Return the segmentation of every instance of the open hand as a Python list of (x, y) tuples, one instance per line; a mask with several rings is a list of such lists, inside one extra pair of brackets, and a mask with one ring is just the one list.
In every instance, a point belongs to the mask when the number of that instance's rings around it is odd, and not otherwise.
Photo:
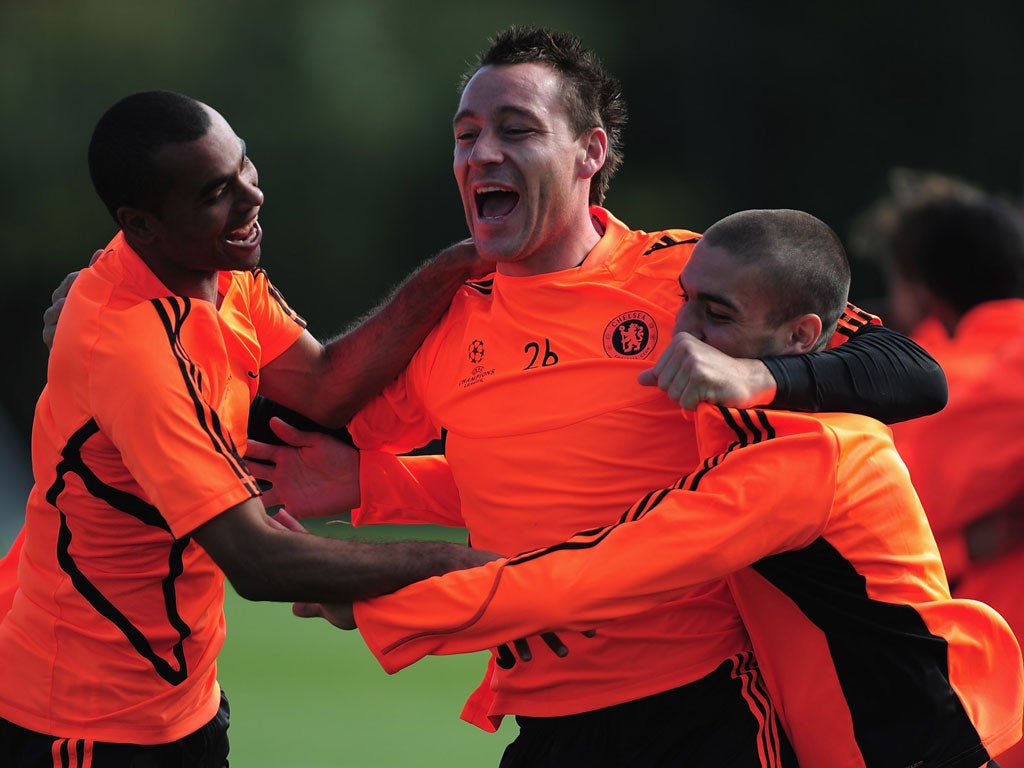
[(270, 429), (283, 441), (284, 445), (273, 445), (249, 439), (245, 457), (248, 467), (255, 477), (272, 483), (272, 487), (263, 493), (263, 504), (268, 507), (283, 505), (297, 518), (340, 514), (359, 506), (359, 452), (339, 439), (322, 433), (300, 430), (275, 417), (270, 420)]

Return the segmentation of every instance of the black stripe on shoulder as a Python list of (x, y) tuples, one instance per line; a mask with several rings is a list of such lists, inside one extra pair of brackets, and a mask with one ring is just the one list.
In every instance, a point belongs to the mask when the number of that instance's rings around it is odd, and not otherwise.
[(487, 295), (491, 294), (493, 290), (493, 286), (494, 278), (487, 278), (489, 279), (468, 281), (464, 285), (482, 294)]
[(244, 486), (255, 496), (259, 495), (258, 487), (249, 478), (249, 473), (231, 435), (222, 426), (218, 413), (206, 403), (201, 394), (201, 381), (199, 369), (190, 358), (180, 341), (181, 328), (191, 309), (191, 300), (187, 297), (168, 297), (151, 300), (164, 327), (171, 350), (177, 361), (182, 380), (192, 402), (199, 425), (209, 438), (212, 446), (227, 462), (236, 476), (243, 481)]
[(698, 237), (694, 237), (683, 240), (676, 239), (665, 233), (647, 249), (643, 254), (645, 256), (665, 248), (681, 245), (690, 244), (694, 244), (701, 239)]
[(257, 277), (262, 276), (267, 286), (268, 294), (280, 307), (284, 313), (301, 327), (306, 329), (307, 325), (307, 321), (292, 309), (283, 296), (270, 280), (268, 275), (264, 269), (257, 267), (252, 270), (252, 274)]

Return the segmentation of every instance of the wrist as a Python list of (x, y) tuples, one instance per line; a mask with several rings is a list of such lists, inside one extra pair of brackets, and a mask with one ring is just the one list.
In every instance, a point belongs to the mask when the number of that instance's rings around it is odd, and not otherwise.
[(751, 387), (751, 406), (767, 406), (775, 399), (777, 392), (777, 383), (772, 373), (764, 361), (757, 359), (751, 361), (750, 374), (748, 380)]

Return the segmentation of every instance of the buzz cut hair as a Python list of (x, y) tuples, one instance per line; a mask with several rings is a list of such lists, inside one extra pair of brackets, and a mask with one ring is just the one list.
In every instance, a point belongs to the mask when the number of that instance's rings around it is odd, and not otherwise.
[(789, 209), (759, 209), (738, 212), (722, 219), (707, 229), (702, 238), (707, 245), (725, 249), (735, 258), (758, 269), (763, 282), (765, 295), (771, 297), (773, 303), (767, 319), (771, 324), (779, 324), (807, 313), (813, 313), (821, 318), (823, 329), (816, 348), (822, 348), (831, 336), (847, 304), (851, 277), (848, 258), (840, 238), (821, 220), (806, 212)]
[(158, 212), (171, 181), (159, 168), (155, 158), (159, 150), (167, 144), (186, 143), (199, 139), (207, 133), (212, 123), (208, 107), (191, 97), (170, 91), (153, 90), (132, 94), (118, 101), (106, 111), (95, 126), (88, 149), (88, 168), (95, 191), (115, 221), (119, 224), (117, 212), (124, 205)]
[(608, 142), (604, 164), (591, 179), (589, 201), (592, 206), (604, 203), (611, 179), (623, 162), (622, 135), (627, 119), (627, 111), (620, 82), (608, 72), (596, 54), (585, 47), (578, 37), (568, 33), (532, 25), (513, 25), (500, 32), (492, 39), (489, 47), (478, 56), (476, 61), (462, 76), (459, 87), (460, 94), (474, 75), (485, 66), (504, 66), (527, 63), (541, 63), (554, 69), (562, 78), (562, 92), (572, 128), (578, 137), (591, 128), (600, 127), (607, 133)]

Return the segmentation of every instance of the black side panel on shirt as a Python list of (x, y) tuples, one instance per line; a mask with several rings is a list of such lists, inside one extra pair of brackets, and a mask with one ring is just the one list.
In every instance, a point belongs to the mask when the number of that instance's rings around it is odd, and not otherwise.
[[(149, 661), (157, 674), (171, 685), (178, 685), (187, 679), (188, 673), (183, 644), (192, 631), (178, 613), (175, 583), (183, 570), (183, 554), (192, 539), (188, 536), (175, 540), (169, 526), (156, 508), (138, 497), (108, 485), (98, 478), (85, 463), (81, 455), (82, 445), (100, 429), (93, 419), (69, 438), (60, 463), (56, 468), (57, 478), (46, 494), (47, 501), (59, 512), (60, 526), (57, 543), (57, 559), (79, 593), (104, 617), (114, 624), (124, 635), (139, 655)], [(167, 573), (162, 582), (162, 596), (167, 620), (179, 635), (171, 650), (174, 660), (173, 664), (160, 656), (142, 630), (114, 605), (81, 569), (72, 552), (73, 534), (64, 511), (60, 509), (60, 498), (68, 475), (77, 475), (92, 495), (144, 524), (166, 531), (168, 538)]]
[(934, 413), (945, 407), (948, 394), (945, 376), (939, 364), (921, 347), (906, 336), (880, 325), (866, 325), (858, 330), (843, 344), (831, 350), (804, 355), (765, 358), (764, 362), (776, 380), (778, 392), (769, 407), (787, 410), (814, 412), (830, 411), (860, 413), (890, 424)]
[(806, 548), (767, 557), (752, 565), (755, 570), (789, 597), (824, 634), (849, 709), (857, 742), (868, 766), (942, 766), (946, 768), (970, 768), (985, 764), (989, 757), (981, 745), (981, 739), (949, 681), (948, 650), (945, 639), (931, 634), (920, 615), (910, 606), (880, 602), (868, 597), (865, 578), (826, 540), (820, 538)]

